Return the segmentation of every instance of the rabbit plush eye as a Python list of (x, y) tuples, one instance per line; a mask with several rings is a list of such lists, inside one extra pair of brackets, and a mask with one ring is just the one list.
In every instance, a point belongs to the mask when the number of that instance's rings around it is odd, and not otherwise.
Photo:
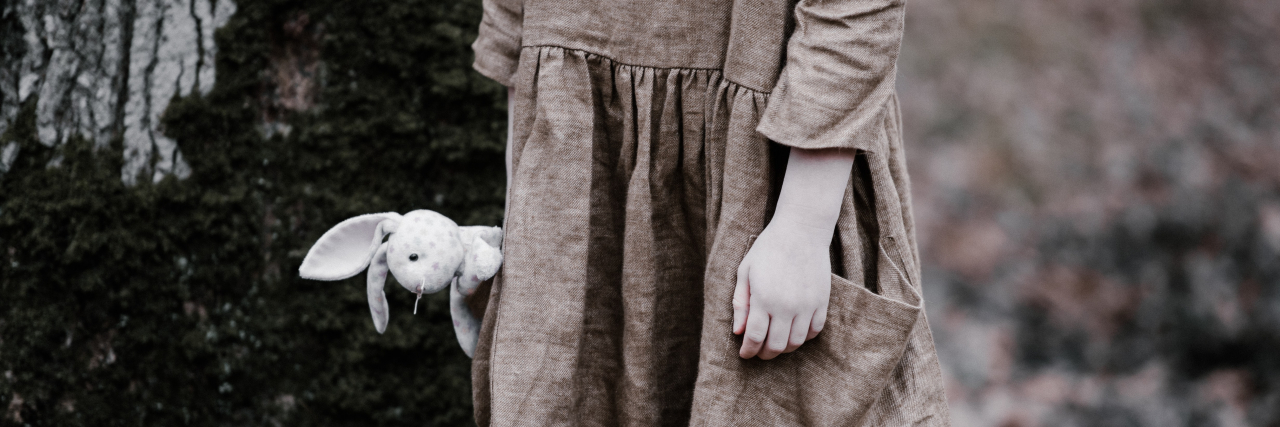
[(418, 254), (412, 254), (409, 256), (409, 260), (412, 261), (416, 261), (418, 258)]

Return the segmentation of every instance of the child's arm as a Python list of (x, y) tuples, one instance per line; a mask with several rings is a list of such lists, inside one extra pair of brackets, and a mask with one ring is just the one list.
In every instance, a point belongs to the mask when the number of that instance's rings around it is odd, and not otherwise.
[(766, 360), (794, 350), (821, 331), (825, 323), (831, 287), (829, 248), (855, 157), (855, 149), (808, 149), (791, 148), (790, 155), (775, 215), (755, 241), (740, 265), (734, 297), (734, 334), (745, 334), (739, 356), (744, 358), (759, 357)]

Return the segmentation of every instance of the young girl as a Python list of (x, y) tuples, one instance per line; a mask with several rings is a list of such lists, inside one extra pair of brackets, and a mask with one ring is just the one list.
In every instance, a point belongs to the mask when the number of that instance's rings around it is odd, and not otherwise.
[(919, 271), (894, 82), (903, 22), (904, 0), (539, 0), (484, 0), (484, 14), (475, 48), (477, 71), (509, 87), (511, 123), (504, 268), (490, 292), (473, 368), (476, 422), (486, 425), (949, 425), (944, 387), (919, 293)]

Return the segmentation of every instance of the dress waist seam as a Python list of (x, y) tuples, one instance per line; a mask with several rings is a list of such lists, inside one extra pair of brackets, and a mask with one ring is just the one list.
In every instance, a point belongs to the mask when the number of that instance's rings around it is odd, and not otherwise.
[(770, 92), (753, 88), (744, 84), (725, 78), (723, 74), (723, 68), (674, 67), (663, 67), (626, 63), (606, 55), (578, 48), (573, 48), (552, 44), (538, 44), (534, 45), (524, 45), (521, 49), (531, 49), (552, 48), (575, 52), (604, 58), (614, 64), (634, 68), (641, 68), (655, 70), (696, 71), (713, 72), (719, 74), (719, 79), (727, 83), (738, 87), (745, 90), (768, 96)]

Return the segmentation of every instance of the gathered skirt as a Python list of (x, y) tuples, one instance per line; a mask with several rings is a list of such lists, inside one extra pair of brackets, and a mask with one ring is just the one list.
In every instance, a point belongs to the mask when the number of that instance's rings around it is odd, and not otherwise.
[(796, 351), (769, 361), (739, 359), (740, 337), (731, 333), (736, 268), (754, 239), (767, 224), (781, 184), (788, 148), (771, 142), (755, 130), (770, 95), (728, 81), (715, 69), (645, 67), (620, 63), (593, 53), (553, 46), (525, 46), (513, 80), (512, 178), (505, 223), (504, 268), (478, 303), (483, 309), (481, 334), (473, 366), (474, 401), (479, 425), (946, 425), (945, 392), (923, 308), (896, 96), (889, 100), (875, 151), (859, 151), (834, 238), (831, 303), (825, 331)]

